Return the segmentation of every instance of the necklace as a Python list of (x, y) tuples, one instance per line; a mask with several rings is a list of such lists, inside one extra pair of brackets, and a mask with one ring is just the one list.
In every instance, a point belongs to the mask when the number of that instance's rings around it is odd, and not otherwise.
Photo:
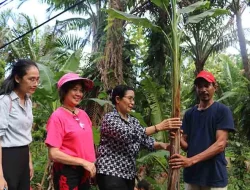
[(68, 110), (73, 114), (76, 115), (75, 111), (77, 110), (73, 109), (75, 110), (72, 110), (68, 108), (63, 105), (62, 106), (62, 107)]
[(68, 110), (74, 115), (73, 118), (76, 122), (77, 120), (77, 122), (82, 129), (85, 129), (84, 125), (85, 124), (81, 122), (81, 121), (75, 112), (76, 110), (77, 109), (72, 110), (68, 108), (63, 105), (62, 106), (62, 107)]

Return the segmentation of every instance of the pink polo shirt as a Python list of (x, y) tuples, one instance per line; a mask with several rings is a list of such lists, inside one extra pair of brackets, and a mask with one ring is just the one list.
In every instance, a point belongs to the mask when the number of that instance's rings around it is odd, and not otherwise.
[(47, 136), (45, 142), (47, 146), (55, 147), (60, 149), (63, 152), (67, 154), (72, 156), (81, 158), (91, 162), (95, 162), (95, 154), (93, 137), (92, 128), (92, 123), (88, 115), (83, 110), (79, 110), (79, 112), (77, 115), (80, 120), (84, 125), (84, 128), (81, 128), (78, 121), (74, 118), (72, 114), (65, 110), (61, 106), (55, 111), (53, 112), (48, 121), (47, 126)]

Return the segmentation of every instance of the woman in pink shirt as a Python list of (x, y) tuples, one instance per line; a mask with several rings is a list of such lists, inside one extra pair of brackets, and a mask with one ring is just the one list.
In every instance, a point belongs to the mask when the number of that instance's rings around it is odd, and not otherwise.
[(92, 89), (94, 82), (88, 79), (79, 77), (79, 75), (74, 73), (68, 73), (61, 77), (57, 84), (59, 92), (60, 100), (62, 106), (55, 110), (48, 120), (47, 127), (47, 137), (45, 142), (49, 150), (49, 156), (53, 162), (53, 177), (55, 190), (88, 190), (90, 187), (89, 178), (95, 176), (96, 170), (94, 163), (95, 161), (95, 155), (91, 121), (86, 112), (78, 108), (77, 107), (83, 98), (83, 91)]

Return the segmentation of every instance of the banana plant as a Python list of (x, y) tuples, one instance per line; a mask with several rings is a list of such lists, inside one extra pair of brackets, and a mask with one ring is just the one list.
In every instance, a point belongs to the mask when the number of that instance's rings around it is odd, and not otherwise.
[[(170, 113), (170, 110), (166, 110), (168, 109), (166, 108), (171, 106), (167, 103), (162, 103), (162, 99), (163, 101), (167, 95), (166, 89), (162, 86), (160, 86), (156, 83), (154, 82), (152, 78), (147, 75), (143, 74), (144, 79), (141, 81), (141, 85), (144, 96), (145, 96), (150, 109), (150, 123), (155, 124), (157, 124), (161, 122), (164, 118), (169, 117), (168, 113)], [(162, 131), (158, 133), (154, 135), (154, 136), (157, 141), (164, 142), (168, 142), (168, 134), (164, 131)]]
[[(188, 14), (193, 12), (196, 10), (203, 10), (209, 8), (209, 1), (200, 1), (193, 4), (187, 7), (178, 10), (177, 0), (152, 0), (152, 2), (161, 9), (165, 11), (168, 15), (171, 28), (170, 30), (170, 34), (166, 34), (163, 29), (159, 26), (155, 25), (150, 21), (146, 18), (142, 18), (113, 9), (106, 10), (111, 17), (120, 19), (125, 20), (131, 22), (136, 25), (145, 27), (163, 33), (166, 39), (171, 50), (172, 72), (172, 117), (180, 117), (180, 63), (181, 57), (180, 50), (182, 31), (178, 26), (180, 23), (182, 14)], [(190, 16), (185, 24), (192, 23), (196, 23), (206, 17), (211, 16), (216, 16), (227, 13), (227, 11), (223, 9), (209, 9), (197, 15)], [(179, 177), (180, 173), (179, 169), (170, 169), (169, 174), (169, 179), (167, 189), (170, 190), (180, 190)], [(170, 156), (176, 153), (180, 153), (180, 130), (176, 130), (176, 138), (170, 140), (171, 149)]]
[[(81, 54), (82, 50), (80, 49), (72, 53), (72, 54), (62, 66), (60, 70), (56, 73), (49, 68), (50, 67), (43, 64), (38, 64), (38, 65), (40, 72), (40, 82), (41, 80), (39, 87), (34, 95), (34, 100), (38, 102), (43, 108), (43, 110), (47, 110), (47, 114), (49, 115), (60, 105), (58, 99), (56, 85), (57, 80), (64, 74), (67, 72), (71, 71), (75, 72), (79, 67), (81, 58)], [(44, 106), (49, 106), (45, 108)]]

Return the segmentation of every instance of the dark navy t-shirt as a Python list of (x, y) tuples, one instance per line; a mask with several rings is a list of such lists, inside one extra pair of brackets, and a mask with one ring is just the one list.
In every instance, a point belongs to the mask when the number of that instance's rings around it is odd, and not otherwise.
[[(204, 151), (213, 144), (216, 140), (216, 131), (221, 130), (234, 131), (234, 124), (232, 114), (228, 107), (218, 102), (214, 102), (210, 107), (205, 110), (199, 111), (196, 106), (190, 109), (185, 113), (182, 127), (183, 133), (187, 135), (188, 150), (187, 151), (187, 157), (191, 157), (200, 153)], [(223, 152), (208, 160), (200, 162), (190, 167), (184, 169), (184, 181), (187, 183), (194, 184), (202, 186), (217, 187), (224, 187), (228, 184), (228, 179), (226, 167), (227, 163), (224, 152)]]

